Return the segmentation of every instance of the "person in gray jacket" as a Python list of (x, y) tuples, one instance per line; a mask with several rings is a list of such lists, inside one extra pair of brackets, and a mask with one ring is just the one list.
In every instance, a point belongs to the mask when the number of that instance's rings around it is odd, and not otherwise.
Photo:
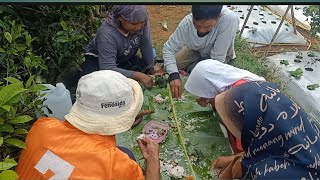
[[(112, 70), (120, 73), (127, 77), (138, 81), (148, 88), (153, 87), (153, 82), (151, 78), (148, 74), (153, 74), (154, 72), (153, 65), (154, 67), (154, 61), (152, 49), (152, 43), (149, 18), (146, 6), (142, 5), (114, 5), (106, 20), (105, 20), (97, 31), (96, 36), (84, 49), (85, 61), (82, 65), (82, 76), (98, 70)], [(142, 59), (136, 55), (139, 47), (142, 55)]]
[(192, 5), (192, 13), (186, 16), (179, 24), (175, 31), (164, 45), (163, 50), (164, 66), (169, 75), (171, 91), (174, 98), (178, 98), (181, 97), (182, 91), (182, 84), (180, 78), (178, 69), (190, 73), (194, 66), (200, 61), (206, 59), (211, 59), (226, 63), (235, 58), (234, 45), (235, 36), (239, 26), (239, 20), (237, 15), (229, 9), (220, 5)]

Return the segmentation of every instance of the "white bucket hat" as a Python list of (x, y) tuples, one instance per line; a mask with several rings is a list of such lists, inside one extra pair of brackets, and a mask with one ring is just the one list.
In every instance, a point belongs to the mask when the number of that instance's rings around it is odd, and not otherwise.
[(112, 135), (124, 132), (130, 129), (137, 115), (141, 109), (143, 102), (143, 95), (141, 87), (137, 81), (128, 78), (117, 72), (109, 70), (100, 70), (102, 71), (97, 71), (84, 76), (79, 80), (76, 95), (76, 101), (70, 111), (65, 117), (66, 120), (74, 126), (84, 132), (91, 134)]

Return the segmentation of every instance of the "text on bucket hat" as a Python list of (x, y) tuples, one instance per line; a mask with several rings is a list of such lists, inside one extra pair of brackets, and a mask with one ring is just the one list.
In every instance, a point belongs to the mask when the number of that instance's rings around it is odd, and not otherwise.
[(76, 101), (70, 111), (65, 117), (66, 120), (79, 129), (89, 134), (112, 135), (126, 131), (132, 126), (136, 116), (142, 108), (143, 98), (142, 90), (138, 82), (128, 78), (117, 72), (109, 70), (100, 70), (102, 71), (97, 71), (82, 77), (79, 81), (76, 94)]

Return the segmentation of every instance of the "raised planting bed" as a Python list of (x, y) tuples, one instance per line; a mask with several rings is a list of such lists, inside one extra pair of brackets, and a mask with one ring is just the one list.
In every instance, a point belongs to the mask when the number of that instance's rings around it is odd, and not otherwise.
[(320, 82), (320, 53), (315, 52), (311, 51), (306, 51), (302, 52), (289, 52), (276, 55), (268, 57), (267, 60), (271, 68), (276, 70), (276, 76), (279, 76), (280, 80), (289, 94), (305, 111), (314, 120), (320, 123), (320, 90), (319, 86)]

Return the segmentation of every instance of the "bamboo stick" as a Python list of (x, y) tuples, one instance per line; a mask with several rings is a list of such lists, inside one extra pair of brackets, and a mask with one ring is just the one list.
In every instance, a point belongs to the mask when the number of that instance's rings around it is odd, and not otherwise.
[(263, 57), (267, 57), (269, 51), (276, 37), (277, 36), (280, 29), (283, 23), (288, 12), (292, 5), (288, 5), (288, 8), (287, 8), (285, 13), (281, 20), (281, 21), (274, 35), (273, 36), (273, 37), (265, 53), (265, 56)]
[(294, 8), (292, 4), (291, 9), (291, 13), (293, 26), (294, 30), (294, 34), (297, 35), (296, 20), (295, 22), (294, 12)]
[(196, 180), (196, 176), (194, 171), (189, 157), (185, 145), (182, 135), (180, 127), (178, 122), (175, 108), (171, 92), (170, 86), (168, 83), (167, 87), (169, 88), (167, 88), (169, 93), (169, 97), (172, 110), (173, 115), (173, 119), (176, 127), (177, 128), (180, 142), (184, 151), (184, 153), (187, 159), (188, 163), (189, 166), (192, 172), (192, 174), (194, 178), (194, 180)]
[(240, 38), (243, 32), (247, 22), (253, 9), (254, 5), (251, 5), (245, 20), (240, 32)]

